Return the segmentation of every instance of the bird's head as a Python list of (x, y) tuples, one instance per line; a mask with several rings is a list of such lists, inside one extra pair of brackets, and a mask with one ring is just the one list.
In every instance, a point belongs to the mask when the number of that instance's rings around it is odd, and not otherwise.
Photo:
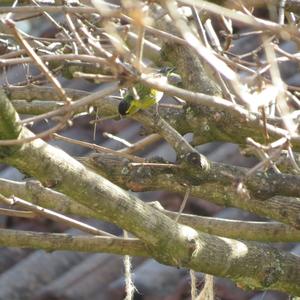
[(127, 115), (127, 112), (130, 106), (130, 103), (128, 101), (122, 100), (119, 104), (118, 108), (119, 114), (123, 116)]
[(174, 67), (164, 66), (166, 67), (162, 67), (159, 71), (159, 73), (167, 77), (175, 70), (175, 67)]

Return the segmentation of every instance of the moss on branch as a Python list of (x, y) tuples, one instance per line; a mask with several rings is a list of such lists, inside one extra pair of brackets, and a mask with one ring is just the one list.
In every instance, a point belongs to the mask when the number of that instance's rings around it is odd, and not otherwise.
[[(287, 197), (282, 196), (292, 196), (296, 197), (300, 194), (299, 176), (280, 174), (257, 173), (243, 182), (250, 193), (238, 193), (237, 189), (237, 185), (247, 171), (247, 169), (239, 167), (217, 163), (210, 163), (211, 167), (209, 171), (205, 173), (201, 172), (190, 174), (190, 172), (180, 168), (160, 168), (148, 166), (130, 167), (130, 161), (122, 159), (113, 154), (98, 153), (87, 157), (79, 158), (81, 162), (96, 172), (123, 187), (123, 188), (135, 191), (166, 190), (184, 194), (187, 188), (181, 184), (184, 183), (191, 187), (191, 195), (202, 198), (220, 205), (240, 208), (290, 225), (299, 229), (300, 225), (299, 215), (300, 207), (300, 202), (299, 198)], [(289, 182), (279, 180), (281, 177), (285, 178), (289, 178)]]
[[(185, 267), (211, 274), (232, 278), (241, 284), (252, 288), (275, 289), (281, 290), (295, 294), (300, 294), (300, 258), (289, 254), (285, 254), (270, 247), (257, 244), (246, 243), (217, 237), (198, 232), (187, 226), (178, 224), (156, 209), (149, 206), (104, 178), (86, 169), (78, 162), (61, 150), (55, 148), (40, 140), (36, 140), (24, 145), (12, 154), (6, 157), (2, 157), (1, 160), (37, 178), (46, 185), (50, 185), (85, 206), (94, 210), (98, 218), (112, 222), (131, 232), (142, 240), (147, 246), (147, 251), (160, 262), (172, 265)], [(6, 112), (0, 110), (0, 124), (5, 122), (2, 117)], [(29, 130), (23, 129), (24, 136), (31, 135)]]
[[(0, 90), (0, 110), (1, 114), (0, 119), (1, 117), (0, 128), (0, 139), (4, 140), (7, 139), (17, 139), (19, 136), (22, 129), (22, 126), (18, 125), (19, 118), (13, 106), (8, 100), (7, 96), (4, 90)], [(16, 146), (12, 147), (0, 147), (0, 158), (3, 157), (7, 156), (15, 152), (19, 147), (20, 146)]]

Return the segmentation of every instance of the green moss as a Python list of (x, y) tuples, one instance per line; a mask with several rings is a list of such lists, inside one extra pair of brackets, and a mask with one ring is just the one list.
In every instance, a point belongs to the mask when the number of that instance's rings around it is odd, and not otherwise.
[[(19, 136), (22, 129), (22, 125), (18, 125), (19, 118), (13, 106), (10, 102), (4, 90), (2, 88), (0, 91), (0, 140), (17, 139)], [(14, 146), (4, 146), (0, 147), (0, 159), (10, 155), (20, 148), (19, 144)]]

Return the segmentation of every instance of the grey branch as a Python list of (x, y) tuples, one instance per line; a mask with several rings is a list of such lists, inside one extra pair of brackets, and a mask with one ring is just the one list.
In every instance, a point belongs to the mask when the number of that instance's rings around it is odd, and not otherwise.
[[(3, 149), (8, 149), (12, 147), (1, 147), (1, 160), (40, 180), (45, 184), (50, 184), (57, 189), (80, 203), (93, 209), (99, 218), (114, 223), (132, 233), (146, 243), (152, 257), (163, 263), (185, 267), (211, 274), (228, 277), (236, 280), (243, 285), (248, 285), (250, 281), (252, 286), (259, 288), (284, 290), (296, 294), (300, 294), (300, 259), (290, 254), (282, 253), (272, 248), (221, 238), (198, 232), (190, 227), (174, 222), (162, 212), (144, 203), (136, 197), (126, 192), (101, 176), (89, 171), (82, 165), (62, 151), (51, 146), (40, 140), (36, 140), (27, 144), (18, 147), (7, 155), (3, 154)], [(0, 136), (10, 138), (5, 130), (5, 114), (14, 112), (8, 99), (3, 94), (0, 100), (0, 107), (8, 107), (8, 110), (0, 110)], [(12, 128), (9, 132), (13, 134), (16, 130), (17, 123), (10, 120)], [(22, 136), (32, 135), (29, 130), (22, 128)], [(257, 267), (266, 269), (257, 275)]]

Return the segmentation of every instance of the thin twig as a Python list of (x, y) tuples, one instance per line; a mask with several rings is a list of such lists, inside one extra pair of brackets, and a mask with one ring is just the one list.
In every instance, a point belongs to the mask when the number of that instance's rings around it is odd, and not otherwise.
[[(278, 158), (279, 157), (282, 150), (282, 148), (280, 148), (276, 150), (270, 155), (265, 155), (265, 159), (264, 159), (253, 167), (247, 171), (244, 177), (244, 178), (248, 178), (253, 175), (262, 168), (267, 166), (268, 164), (272, 164), (274, 159)], [(276, 171), (280, 171), (277, 168), (276, 166)]]
[(279, 5), (278, 14), (278, 23), (281, 25), (285, 24), (284, 23), (285, 14), (285, 10), (286, 0), (279, 0), (278, 7)]
[(124, 139), (116, 136), (112, 134), (107, 132), (103, 132), (103, 136), (111, 139), (117, 141), (127, 147), (131, 147), (133, 145)]
[(175, 222), (178, 222), (181, 215), (186, 205), (188, 198), (190, 194), (191, 188), (189, 187), (187, 187), (184, 197), (183, 201), (182, 202), (179, 210), (177, 215), (175, 219)]
[(90, 143), (81, 141), (66, 137), (63, 136), (58, 134), (53, 134), (54, 139), (59, 140), (65, 141), (65, 142), (82, 146), (83, 147), (89, 148), (94, 150), (98, 152), (112, 153), (118, 155), (119, 157), (123, 157), (132, 160), (142, 163), (146, 160), (137, 156), (131, 155), (126, 153), (122, 153), (115, 150), (111, 149), (105, 147)]
[(52, 83), (57, 92), (60, 96), (62, 100), (63, 100), (67, 103), (69, 103), (69, 99), (67, 98), (66, 94), (58, 80), (51, 74), (49, 70), (43, 62), (41, 58), (37, 55), (30, 45), (21, 35), (16, 27), (14, 22), (10, 20), (6, 20), (5, 22), (6, 24), (11, 30), (16, 38), (19, 42), (25, 49), (29, 55), (51, 83)]
[(130, 154), (143, 150), (147, 147), (161, 140), (162, 139), (160, 135), (156, 134), (152, 134), (127, 147), (120, 150), (118, 150), (118, 152)]
[[(155, 28), (151, 26), (145, 25), (145, 30), (150, 33), (164, 40), (168, 41), (172, 41), (186, 46), (188, 45), (186, 41), (183, 39), (179, 37), (165, 31)], [(131, 23), (135, 22), (134, 21), (133, 19), (123, 14), (122, 15), (122, 19), (123, 19)]]
[(74, 36), (76, 40), (80, 46), (83, 51), (84, 52), (89, 55), (93, 55), (93, 54), (89, 49), (84, 43), (77, 31), (71, 17), (69, 13), (66, 13), (65, 16), (70, 29)]
[(114, 235), (111, 234), (86, 224), (71, 218), (50, 210), (33, 204), (17, 197), (13, 196), (11, 198), (7, 198), (0, 194), (0, 200), (5, 203), (12, 206), (15, 205), (28, 209), (32, 211), (37, 214), (44, 216), (50, 219), (55, 221), (66, 225), (94, 235), (102, 235), (109, 236), (113, 237)]
[[(9, 12), (5, 17), (4, 19), (7, 20), (11, 18), (12, 14), (12, 12)], [(18, 2), (18, 0), (15, 0), (11, 7), (13, 8), (17, 6)]]
[(277, 140), (267, 145), (263, 145), (257, 142), (253, 139), (249, 137), (246, 139), (246, 143), (251, 145), (255, 147), (256, 148), (260, 149), (264, 151), (272, 150), (287, 144), (289, 140), (288, 138), (284, 137)]
[[(195, 105), (204, 105), (210, 107), (218, 107), (231, 113), (235, 113), (239, 115), (243, 118), (254, 121), (260, 119), (260, 114), (251, 112), (239, 105), (225, 99), (219, 97), (188, 91), (165, 83), (163, 84), (157, 80), (151, 79), (147, 76), (142, 75), (140, 81), (142, 83), (146, 85), (156, 89), (164, 92), (172, 96), (176, 96), (183, 99), (188, 103)], [(269, 132), (277, 135), (285, 137), (288, 133), (287, 131), (281, 128), (272, 125), (268, 123), (267, 128)], [(300, 140), (299, 135), (294, 134), (291, 138), (291, 140)], [(259, 125), (263, 126), (262, 121)]]
[(78, 108), (83, 106), (87, 106), (93, 102), (97, 100), (100, 100), (101, 98), (112, 94), (119, 89), (119, 85), (117, 83), (113, 85), (108, 87), (107, 87), (100, 91), (91, 94), (86, 96), (75, 102), (71, 102), (70, 105), (66, 106), (63, 107), (41, 115), (25, 119), (20, 121), (19, 123), (24, 125), (25, 124), (36, 122), (40, 120), (46, 119), (54, 116), (63, 114), (70, 111), (73, 111)]
[(140, 163), (132, 163), (134, 162), (128, 164), (130, 165), (128, 166), (133, 167), (152, 167), (156, 168), (154, 167), (161, 168), (180, 168), (180, 166), (178, 165), (173, 164), (159, 163), (144, 162)]
[(118, 78), (115, 76), (106, 75), (98, 74), (93, 74), (85, 73), (77, 71), (78, 72), (74, 72), (73, 75), (74, 78), (80, 78), (89, 79), (93, 80), (98, 83), (103, 82), (110, 82), (115, 80)]
[(67, 115), (63, 117), (59, 123), (48, 130), (42, 132), (34, 135), (30, 137), (26, 138), (14, 139), (9, 140), (9, 139), (4, 140), (0, 140), (0, 146), (23, 145), (22, 144), (28, 143), (35, 140), (41, 138), (39, 139), (45, 138), (58, 131), (64, 128), (66, 123), (68, 120), (70, 116), (68, 113)]
[[(43, 61), (63, 61), (72, 60), (93, 63), (91, 64), (96, 64), (109, 66), (112, 64), (103, 58), (84, 54), (52, 54), (50, 55), (42, 55), (38, 57)], [(30, 57), (26, 57), (22, 58), (0, 59), (0, 66), (5, 66), (18, 64), (29, 63), (31, 63), (35, 61)]]
[(300, 168), (297, 163), (293, 153), (292, 149), (290, 145), (288, 145), (288, 156), (292, 166), (293, 166), (294, 170), (298, 173), (300, 173)]
[(204, 26), (203, 25), (200, 17), (199, 16), (198, 12), (195, 7), (196, 6), (192, 6), (191, 8), (193, 16), (199, 37), (200, 37), (202, 42), (205, 46), (206, 47), (210, 47), (209, 42), (208, 42)]
[[(0, 14), (12, 13), (16, 14), (21, 13), (21, 14), (28, 13), (41, 13), (45, 12), (52, 13), (60, 13), (64, 12), (69, 13), (76, 13), (87, 14), (98, 13), (98, 11), (96, 8), (89, 6), (80, 6), (76, 7), (66, 6), (50, 6), (44, 5), (46, 6), (21, 6), (17, 7), (1, 6), (0, 9)], [(118, 12), (117, 10), (116, 10), (111, 13), (117, 16)]]
[(136, 54), (137, 68), (139, 71), (142, 64), (143, 52), (144, 44), (144, 40), (145, 30), (144, 26), (140, 26), (139, 30), (138, 31), (138, 36), (136, 50)]
[(179, 3), (185, 4), (190, 6), (194, 5), (196, 8), (203, 9), (217, 15), (222, 15), (240, 23), (248, 25), (256, 29), (260, 29), (281, 35), (287, 33), (290, 38), (298, 40), (299, 38), (299, 33), (296, 28), (292, 28), (284, 27), (281, 25), (270, 21), (257, 18), (252, 15), (250, 15), (240, 12), (238, 13), (234, 10), (202, 0), (203, 1), (183, 0), (179, 0)]
[(33, 212), (29, 211), (24, 211), (9, 209), (4, 208), (0, 208), (0, 215), (10, 216), (13, 217), (30, 218), (36, 218), (37, 214)]

